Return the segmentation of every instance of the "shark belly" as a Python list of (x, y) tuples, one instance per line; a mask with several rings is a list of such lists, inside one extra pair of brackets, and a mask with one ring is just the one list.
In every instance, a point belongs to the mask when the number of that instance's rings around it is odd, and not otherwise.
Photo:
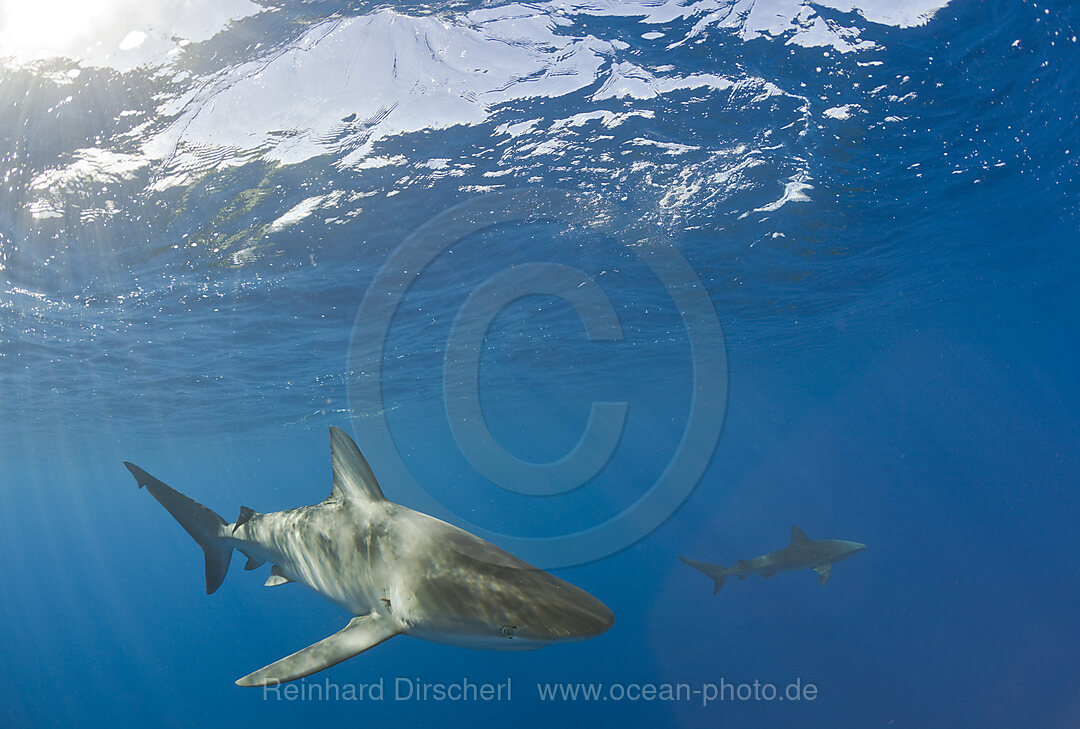
[(425, 625), (408, 629), (408, 635), (431, 642), (458, 647), (485, 650), (512, 651), (523, 651), (534, 650), (549, 645), (549, 641), (538, 640), (501, 635), (494, 636), (481, 632), (481, 626), (476, 626), (476, 631), (463, 631), (461, 625), (443, 626)]

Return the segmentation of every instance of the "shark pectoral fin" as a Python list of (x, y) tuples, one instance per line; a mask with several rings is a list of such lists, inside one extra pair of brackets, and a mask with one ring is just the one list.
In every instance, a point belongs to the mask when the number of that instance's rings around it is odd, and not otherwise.
[(271, 574), (270, 575), (264, 584), (264, 586), (271, 587), (280, 585), (292, 582), (292, 580), (283, 574), (278, 566), (274, 565), (271, 570)]
[(773, 572), (768, 572), (770, 573), (763, 573), (763, 575), (762, 575), (765, 579), (769, 579), (775, 575), (777, 573)]
[(819, 576), (819, 581), (820, 585), (824, 586), (829, 578), (831, 573), (832, 563), (827, 563), (818, 566), (815, 569)]
[(238, 686), (267, 686), (302, 678), (337, 664), (371, 648), (399, 633), (399, 627), (393, 620), (374, 614), (354, 618), (340, 631), (300, 651), (267, 666), (236, 681)]

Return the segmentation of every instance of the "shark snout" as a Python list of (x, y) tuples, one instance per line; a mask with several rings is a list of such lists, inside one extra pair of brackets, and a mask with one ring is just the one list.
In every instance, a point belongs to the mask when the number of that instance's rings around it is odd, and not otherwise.
[(614, 613), (602, 602), (596, 598), (592, 598), (585, 617), (581, 622), (578, 635), (583, 638), (591, 637), (602, 634), (611, 628), (615, 620)]
[(546, 628), (546, 640), (557, 641), (569, 641), (582, 640), (602, 634), (612, 627), (616, 618), (612, 611), (601, 601), (587, 592), (573, 588), (573, 593), (558, 609), (558, 613)]
[(840, 552), (833, 561), (838, 561), (846, 559), (865, 549), (867, 545), (860, 543), (846, 540), (837, 542), (841, 545)]
[(545, 644), (583, 640), (602, 634), (612, 627), (615, 620), (614, 614), (603, 602), (584, 590), (540, 570), (531, 573), (531, 589), (525, 591), (528, 596), (526, 606), (515, 616), (514, 637), (528, 643)]

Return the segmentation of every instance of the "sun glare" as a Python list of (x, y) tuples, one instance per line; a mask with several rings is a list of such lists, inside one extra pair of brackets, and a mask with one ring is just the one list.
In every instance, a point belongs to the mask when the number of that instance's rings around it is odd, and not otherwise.
[(26, 62), (55, 57), (81, 58), (103, 44), (118, 45), (114, 35), (127, 33), (116, 28), (116, 19), (110, 0), (0, 0), (0, 56)]

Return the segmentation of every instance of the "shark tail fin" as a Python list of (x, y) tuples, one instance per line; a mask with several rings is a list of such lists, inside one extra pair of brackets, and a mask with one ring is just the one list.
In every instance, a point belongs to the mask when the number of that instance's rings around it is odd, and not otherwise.
[(680, 556), (679, 558), (683, 563), (696, 569), (702, 572), (714, 580), (714, 584), (713, 595), (717, 594), (733, 571), (721, 565), (697, 561)]
[(222, 539), (227, 524), (218, 514), (177, 491), (132, 463), (123, 462), (135, 478), (140, 488), (145, 487), (150, 493), (177, 521), (202, 548), (205, 555), (206, 594), (213, 594), (224, 581), (231, 559), (233, 548)]

